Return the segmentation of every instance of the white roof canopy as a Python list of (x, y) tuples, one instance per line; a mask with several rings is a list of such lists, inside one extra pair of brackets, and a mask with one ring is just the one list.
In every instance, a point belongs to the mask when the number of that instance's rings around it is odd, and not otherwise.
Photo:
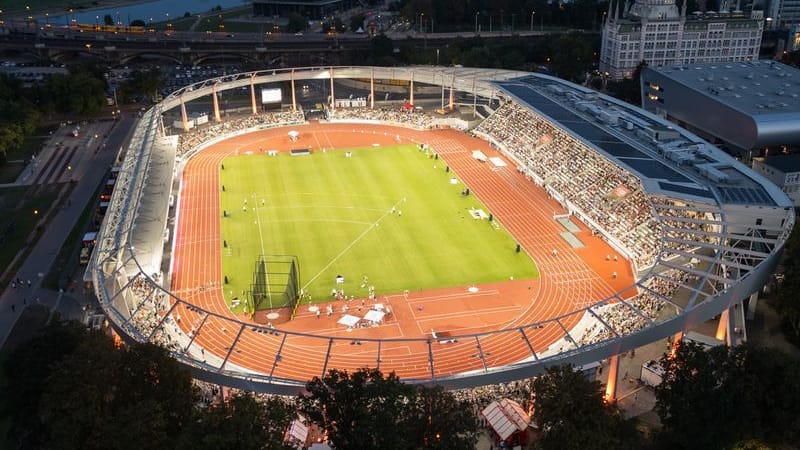
[(529, 416), (519, 404), (509, 399), (504, 399), (499, 401), (494, 401), (487, 406), (481, 413), (481, 414), (489, 423), (502, 440), (505, 440), (516, 432), (526, 430), (530, 422)]

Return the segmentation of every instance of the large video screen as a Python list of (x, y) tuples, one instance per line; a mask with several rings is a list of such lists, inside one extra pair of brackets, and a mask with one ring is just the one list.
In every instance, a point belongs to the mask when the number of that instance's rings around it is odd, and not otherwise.
[(282, 94), (281, 89), (277, 88), (273, 89), (262, 89), (261, 94), (262, 104), (280, 103), (282, 100)]

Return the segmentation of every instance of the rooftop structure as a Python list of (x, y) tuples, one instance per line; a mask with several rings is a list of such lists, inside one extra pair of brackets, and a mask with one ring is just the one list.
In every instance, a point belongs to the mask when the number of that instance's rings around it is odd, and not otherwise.
[(770, 180), (785, 192), (794, 203), (795, 207), (800, 206), (800, 154), (793, 154), (789, 155), (782, 155), (759, 158), (755, 158), (752, 163), (752, 167), (754, 171), (761, 174)]
[(745, 153), (771, 146), (800, 145), (800, 70), (774, 61), (689, 64), (646, 68), (641, 75), (642, 106), (649, 111), (663, 115), (696, 130), (707, 138), (721, 143), (735, 153)]
[(744, 14), (737, 5), (732, 11), (727, 1), (720, 2), (720, 11), (688, 14), (685, 0), (680, 10), (674, 0), (637, 0), (632, 4), (618, 0), (609, 4), (608, 18), (604, 21), (599, 69), (611, 79), (616, 80), (630, 76), (641, 61), (646, 61), (649, 66), (754, 60), (758, 58), (763, 29), (762, 11), (754, 11), (749, 15)]

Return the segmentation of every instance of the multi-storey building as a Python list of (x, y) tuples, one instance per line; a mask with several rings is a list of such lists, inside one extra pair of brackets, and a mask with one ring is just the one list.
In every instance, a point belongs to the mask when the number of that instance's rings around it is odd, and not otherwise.
[(697, 12), (687, 15), (686, 0), (680, 10), (674, 0), (636, 0), (631, 6), (627, 0), (623, 6), (620, 0), (610, 3), (608, 18), (604, 21), (599, 69), (612, 80), (630, 77), (639, 63), (645, 60), (649, 66), (756, 60), (758, 57), (764, 24), (762, 11), (754, 11), (748, 16), (738, 10), (730, 11), (725, 1), (721, 2), (720, 12)]

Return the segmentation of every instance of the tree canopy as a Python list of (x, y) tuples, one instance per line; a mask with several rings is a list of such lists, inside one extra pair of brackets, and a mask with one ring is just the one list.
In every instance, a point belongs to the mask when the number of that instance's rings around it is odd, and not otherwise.
[(563, 365), (547, 369), (545, 374), (535, 379), (533, 385), (535, 394), (534, 405), (534, 417), (541, 431), (541, 436), (536, 445), (542, 450), (557, 449), (613, 449), (638, 448), (639, 439), (631, 424), (623, 419), (616, 406), (605, 402), (600, 382), (587, 380), (582, 373), (575, 371), (571, 365)]
[(385, 376), (377, 369), (362, 369), (351, 373), (339, 370), (331, 370), (322, 378), (316, 377), (306, 384), (307, 394), (300, 397), (298, 403), (301, 410), (312, 420), (323, 425), (328, 432), (329, 439), (335, 448), (428, 449), (473, 449), (477, 439), (475, 420), (470, 410), (449, 393), (439, 388), (417, 387), (402, 383), (393, 373)]
[(778, 290), (776, 298), (776, 308), (781, 314), (784, 323), (784, 327), (790, 340), (796, 343), (800, 343), (800, 297), (798, 293), (800, 289), (800, 258), (800, 227), (795, 227), (792, 232), (785, 246), (784, 251), (783, 265), (785, 270), (784, 274), (784, 278)]
[(189, 373), (161, 347), (150, 344), (117, 345), (111, 337), (99, 331), (88, 330), (81, 324), (57, 321), (44, 329), (39, 336), (20, 346), (8, 357), (4, 368), (8, 378), (6, 412), (11, 415), (11, 434), (20, 449), (163, 449), (167, 448), (206, 449), (282, 449), (283, 433), (294, 416), (292, 407), (276, 399), (259, 402), (250, 394), (233, 395), (225, 404), (203, 407)]
[(661, 363), (665, 370), (662, 384), (656, 388), (656, 408), (665, 430), (657, 440), (673, 448), (704, 448), (708, 449), (729, 448), (738, 442), (746, 448), (753, 448), (746, 442), (754, 440), (775, 445), (792, 445), (800, 441), (800, 387), (797, 382), (800, 377), (800, 363), (775, 350), (742, 345), (731, 349), (721, 346), (706, 350), (698, 344), (683, 342), (673, 357), (663, 356)]

